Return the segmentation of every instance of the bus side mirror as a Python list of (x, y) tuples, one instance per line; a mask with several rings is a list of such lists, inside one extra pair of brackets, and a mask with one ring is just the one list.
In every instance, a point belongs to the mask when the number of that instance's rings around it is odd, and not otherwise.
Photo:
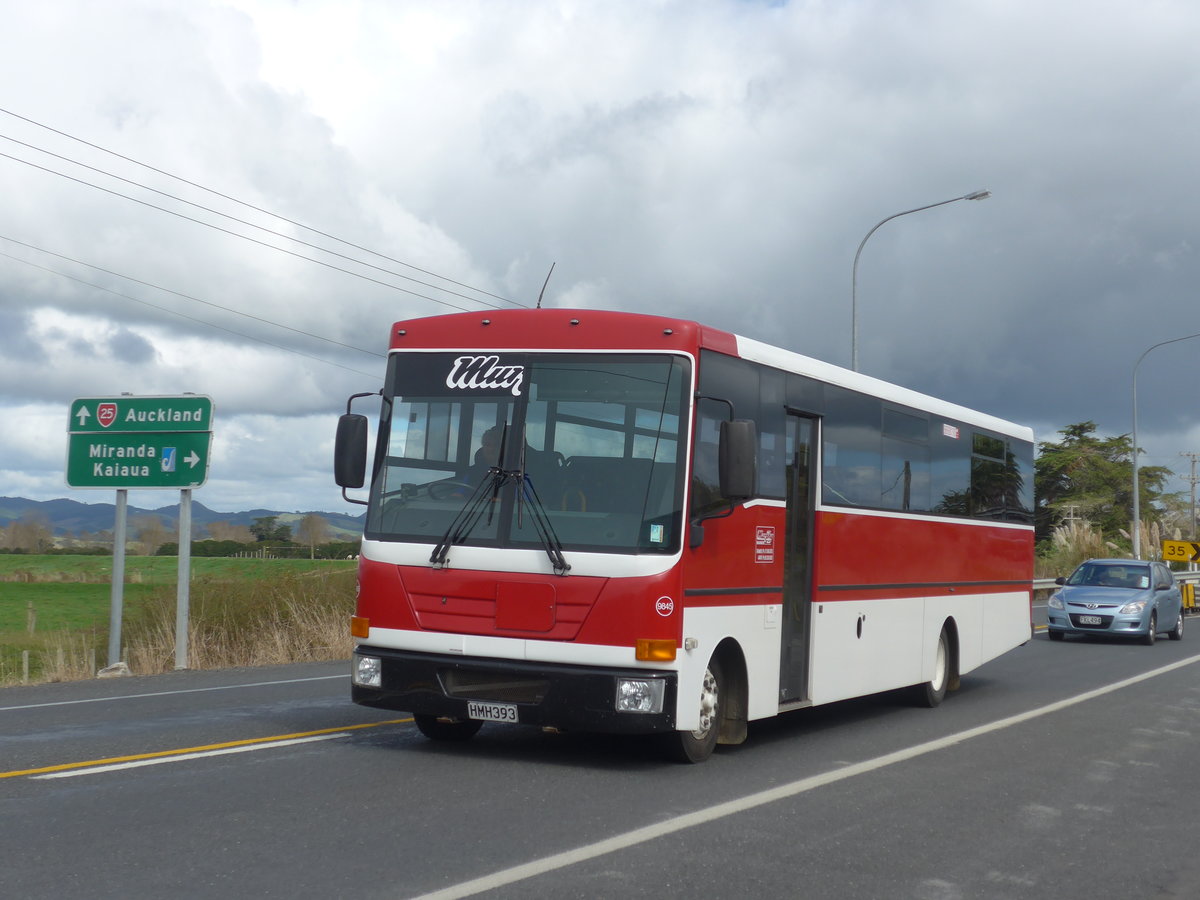
[(339, 418), (336, 435), (334, 458), (334, 472), (336, 485), (345, 488), (360, 488), (364, 486), (367, 455), (368, 433), (368, 419), (363, 415), (347, 413)]
[(743, 501), (755, 495), (756, 487), (757, 437), (755, 424), (752, 420), (737, 419), (721, 422), (719, 440), (719, 470), (720, 492), (722, 496), (734, 503)]

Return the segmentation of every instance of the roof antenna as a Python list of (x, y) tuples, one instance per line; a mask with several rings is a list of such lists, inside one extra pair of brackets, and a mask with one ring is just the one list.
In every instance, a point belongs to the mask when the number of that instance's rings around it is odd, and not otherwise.
[(551, 266), (544, 283), (538, 298), (536, 308), (540, 309), (542, 306), (542, 301), (546, 287), (556, 264), (552, 262)]

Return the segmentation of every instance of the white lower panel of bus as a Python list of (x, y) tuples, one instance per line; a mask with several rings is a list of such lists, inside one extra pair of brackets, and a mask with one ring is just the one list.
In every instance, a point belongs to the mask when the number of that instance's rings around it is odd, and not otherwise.
[(372, 627), (366, 643), (379, 647), (435, 654), (447, 654), (475, 657), (556, 663), (571, 665), (612, 667), (636, 667), (661, 670), (673, 670), (675, 664), (638, 662), (633, 648), (571, 642), (530, 640), (515, 638), (412, 631)]
[(965, 673), (1030, 639), (1029, 594), (1025, 592), (979, 594), (959, 594), (922, 598), (818, 603), (813, 611), (810, 668), (810, 696), (815, 705), (866, 695), (928, 681), (932, 677), (936, 645), (942, 626), (950, 619), (958, 630), (960, 675)]

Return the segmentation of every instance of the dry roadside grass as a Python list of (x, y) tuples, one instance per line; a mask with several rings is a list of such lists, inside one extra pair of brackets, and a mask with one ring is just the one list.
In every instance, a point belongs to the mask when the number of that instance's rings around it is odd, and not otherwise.
[[(203, 669), (349, 659), (353, 646), (349, 631), (349, 617), (353, 614), (355, 573), (348, 572), (291, 575), (271, 581), (247, 582), (194, 582), (190, 592), (188, 668)], [(152, 674), (174, 670), (176, 598), (173, 594), (155, 597), (125, 632), (126, 661), (134, 674)]]
[[(338, 571), (310, 571), (252, 580), (193, 579), (190, 587), (188, 669), (207, 669), (349, 659), (353, 644), (349, 631), (349, 617), (354, 613), (355, 571), (345, 569)], [(135, 611), (128, 611), (122, 634), (123, 658), (135, 676), (174, 671), (176, 596), (175, 586), (162, 586)], [(92, 678), (105, 662), (107, 630), (91, 628), (84, 630), (60, 630), (31, 642), (33, 681), (52, 682)], [(24, 674), (12, 662), (0, 668), (0, 684), (20, 684)]]

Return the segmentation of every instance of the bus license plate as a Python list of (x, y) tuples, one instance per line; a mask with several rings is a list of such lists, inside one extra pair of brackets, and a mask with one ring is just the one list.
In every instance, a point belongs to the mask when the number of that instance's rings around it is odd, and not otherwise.
[(1102, 621), (1101, 617), (1096, 615), (1080, 615), (1079, 620), (1081, 625), (1100, 625)]
[(475, 720), (508, 723), (519, 723), (517, 708), (516, 704), (473, 702), (468, 702), (467, 709), (468, 718)]

